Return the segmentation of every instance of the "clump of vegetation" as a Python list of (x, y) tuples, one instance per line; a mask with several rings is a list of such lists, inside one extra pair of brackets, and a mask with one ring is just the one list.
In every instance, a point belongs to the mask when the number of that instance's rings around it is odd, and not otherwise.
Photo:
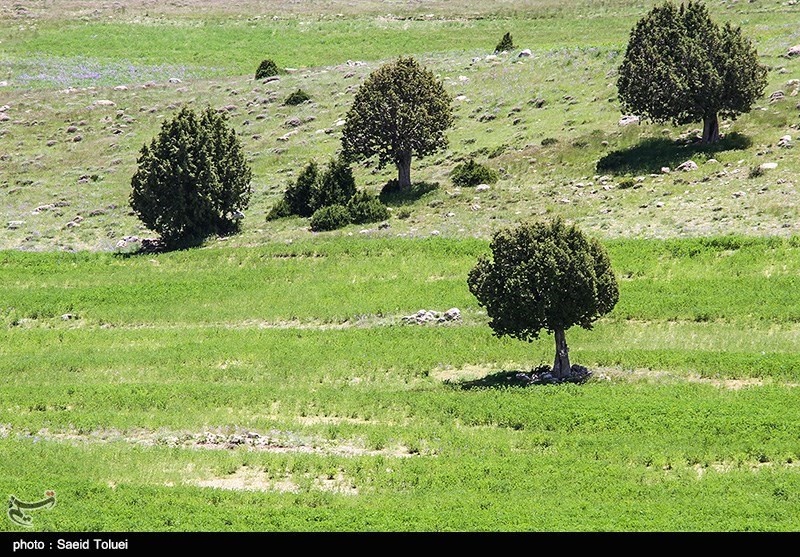
[(481, 164), (475, 162), (473, 158), (470, 160), (454, 167), (450, 174), (453, 184), (460, 187), (465, 187), (476, 186), (480, 184), (493, 184), (497, 182), (499, 178), (499, 174), (496, 170)]
[(290, 206), (284, 197), (273, 206), (267, 214), (266, 219), (268, 221), (278, 220), (279, 219), (288, 217), (293, 214)]
[(642, 115), (657, 122), (672, 122), (678, 126), (702, 120), (704, 124), (702, 144), (715, 143), (719, 140), (719, 116), (734, 119), (739, 115), (749, 111), (754, 102), (761, 97), (766, 86), (767, 68), (759, 63), (758, 54), (751, 41), (743, 36), (739, 27), (734, 27), (728, 23), (721, 27), (712, 21), (703, 3), (691, 1), (678, 7), (670, 2), (655, 7), (639, 21), (632, 31), (624, 59), (619, 69), (618, 88), (623, 110), (630, 113)]
[(509, 51), (516, 47), (514, 46), (512, 35), (507, 31), (503, 36), (500, 41), (497, 45), (494, 51), (496, 54), (505, 51)]
[(311, 98), (306, 92), (301, 89), (299, 89), (292, 93), (285, 99), (284, 104), (288, 106), (293, 106), (301, 104), (307, 101)]
[(613, 309), (619, 298), (618, 286), (606, 251), (597, 240), (588, 238), (574, 226), (567, 226), (560, 218), (548, 223), (539, 222), (523, 224), (517, 227), (501, 230), (494, 234), (490, 245), (493, 258), (483, 256), (469, 273), (468, 286), (480, 305), (486, 308), (490, 319), (489, 325), (497, 336), (508, 336), (529, 342), (537, 339), (542, 330), (554, 333), (556, 348), (553, 375), (557, 378), (568, 377), (571, 372), (565, 333), (574, 324), (590, 330), (593, 322)]
[(351, 223), (350, 212), (345, 206), (338, 204), (318, 208), (312, 216), (310, 220), (310, 226), (312, 231), (327, 231), (337, 229), (347, 225)]
[(274, 76), (279, 74), (279, 70), (277, 66), (273, 60), (269, 59), (264, 59), (260, 64), (256, 71), (255, 75), (255, 79), (259, 80)]
[(388, 164), (394, 164), (398, 171), (398, 182), (400, 189), (409, 189), (411, 185), (411, 167), (412, 157), (423, 157), (446, 148), (447, 139), (444, 133), (454, 122), (452, 99), (441, 81), (436, 78), (432, 72), (424, 68), (412, 57), (405, 58), (401, 57), (396, 62), (385, 65), (373, 72), (358, 89), (352, 106), (347, 114), (342, 136), (343, 153), (347, 159), (354, 162), (377, 157), (377, 168), (382, 168)]
[(763, 176), (766, 172), (764, 168), (758, 165), (751, 167), (747, 176), (751, 179), (757, 178)]
[(632, 179), (625, 179), (620, 182), (618, 186), (619, 189), (629, 189), (634, 188), (636, 184), (634, 180)]
[(311, 206), (315, 208), (339, 204), (340, 205), (346, 205), (351, 198), (356, 194), (356, 185), (351, 166), (340, 158), (330, 160), (326, 170), (319, 178), (312, 192)]
[(185, 106), (172, 118), (165, 120), (157, 137), (142, 147), (137, 163), (138, 168), (131, 181), (130, 207), (148, 228), (157, 232), (167, 247), (177, 247), (201, 240), (216, 234), (230, 234), (238, 231), (243, 210), (248, 206), (251, 194), (250, 184), (252, 173), (236, 132), (228, 126), (225, 117), (208, 107), (199, 113)]
[(284, 199), (292, 214), (304, 217), (310, 217), (318, 207), (314, 206), (314, 199), (316, 195), (316, 191), (321, 178), (318, 166), (313, 160), (307, 164), (303, 169), (294, 183), (289, 185), (284, 195)]
[(488, 153), (488, 158), (491, 159), (496, 158), (500, 156), (506, 151), (508, 147), (505, 143), (496, 147), (490, 151)]
[(542, 138), (541, 145), (547, 147), (548, 146), (556, 144), (559, 142), (557, 138), (548, 137), (543, 139)]
[(357, 224), (364, 224), (382, 221), (389, 218), (389, 212), (386, 206), (375, 196), (365, 191), (360, 191), (353, 196), (349, 201), (347, 205), (351, 222)]

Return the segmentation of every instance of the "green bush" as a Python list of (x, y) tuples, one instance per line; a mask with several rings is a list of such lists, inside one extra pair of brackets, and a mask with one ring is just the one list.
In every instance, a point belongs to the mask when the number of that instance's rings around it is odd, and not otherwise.
[(363, 224), (376, 222), (388, 219), (390, 215), (386, 206), (382, 204), (378, 198), (364, 191), (359, 191), (348, 201), (347, 208), (350, 214), (350, 221), (356, 224)]
[(325, 231), (332, 230), (344, 227), (350, 223), (350, 213), (344, 205), (334, 205), (323, 207), (314, 212), (310, 220), (311, 231)]
[(459, 164), (451, 171), (450, 176), (455, 186), (463, 187), (476, 186), (480, 184), (493, 184), (497, 182), (499, 178), (498, 172), (486, 166), (480, 164), (471, 159), (465, 163)]
[(502, 38), (495, 48), (495, 53), (499, 53), (505, 51), (509, 51), (515, 48), (513, 41), (512, 35), (507, 31)]
[(291, 208), (289, 204), (284, 197), (272, 207), (266, 217), (266, 221), (272, 221), (291, 216), (292, 212)]
[(284, 105), (292, 106), (301, 104), (305, 102), (311, 98), (308, 94), (301, 89), (299, 89), (288, 96), (284, 102)]
[(559, 142), (557, 138), (547, 137), (549, 138), (544, 138), (541, 142), (542, 147), (543, 146), (547, 146), (556, 144)]
[(258, 80), (264, 79), (273, 76), (278, 75), (279, 70), (276, 64), (270, 59), (264, 59), (260, 64), (255, 74), (255, 79)]
[(171, 248), (190, 244), (215, 234), (230, 234), (239, 230), (243, 210), (248, 206), (251, 193), (250, 183), (252, 174), (236, 132), (228, 126), (225, 117), (208, 107), (199, 114), (185, 106), (174, 117), (163, 122), (158, 136), (148, 145), (143, 145), (137, 162), (138, 168), (131, 181), (130, 207), (146, 226), (159, 234), (166, 246)]
[(325, 171), (315, 185), (315, 188), (312, 194), (312, 204), (314, 209), (337, 204), (342, 205), (346, 205), (351, 198), (356, 194), (356, 185), (351, 166), (341, 159), (333, 159), (329, 162)]
[(320, 179), (318, 167), (316, 163), (312, 161), (302, 170), (296, 181), (287, 188), (284, 198), (288, 206), (291, 213), (297, 215), (304, 217), (309, 217), (313, 214), (317, 207), (314, 206), (313, 198), (317, 188), (317, 184)]

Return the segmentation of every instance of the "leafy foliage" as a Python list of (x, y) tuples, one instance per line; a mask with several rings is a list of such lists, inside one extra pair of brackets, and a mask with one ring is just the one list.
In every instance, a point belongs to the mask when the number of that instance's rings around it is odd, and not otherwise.
[(337, 204), (344, 205), (356, 194), (356, 186), (351, 166), (342, 159), (331, 159), (326, 169), (317, 182), (312, 193), (312, 206), (316, 208)]
[[(396, 62), (385, 65), (372, 73), (358, 89), (352, 106), (347, 114), (342, 136), (343, 153), (350, 161), (358, 161), (376, 157), (378, 169), (390, 164), (397, 164), (399, 171), (406, 167), (410, 173), (411, 157), (423, 157), (443, 149), (448, 145), (444, 132), (454, 123), (452, 100), (441, 81), (437, 80), (432, 72), (421, 67), (415, 59), (401, 57)], [(411, 183), (401, 173), (400, 186), (407, 187)]]
[(264, 59), (260, 64), (255, 74), (255, 79), (258, 80), (273, 76), (278, 75), (279, 71), (278, 67), (273, 60), (269, 59)]
[(512, 36), (510, 32), (506, 32), (503, 36), (500, 41), (495, 48), (494, 52), (499, 53), (505, 51), (510, 51), (515, 47)]
[[(749, 111), (752, 105), (763, 93), (766, 83), (767, 69), (759, 63), (757, 51), (750, 41), (742, 35), (741, 29), (727, 23), (721, 27), (712, 21), (703, 3), (691, 1), (678, 7), (670, 2), (655, 7), (637, 23), (632, 31), (624, 59), (619, 69), (618, 87), (620, 100), (624, 111), (644, 116), (658, 122), (671, 122), (681, 125), (702, 120), (715, 126), (718, 134), (717, 116), (732, 118)], [(713, 128), (704, 132), (704, 141), (716, 141)]]
[(310, 226), (312, 231), (325, 231), (337, 229), (347, 225), (351, 222), (350, 217), (350, 212), (347, 207), (338, 204), (318, 208), (312, 216), (310, 220)]
[(292, 214), (298, 215), (304, 217), (310, 217), (317, 208), (314, 204), (314, 199), (320, 178), (318, 166), (314, 161), (308, 163), (301, 172), (295, 182), (288, 187), (285, 193), (284, 198)]
[(291, 216), (293, 214), (291, 208), (289, 204), (285, 198), (282, 198), (271, 208), (266, 217), (266, 221), (272, 221)]
[(301, 104), (307, 101), (311, 98), (306, 92), (301, 89), (299, 89), (292, 93), (285, 99), (284, 104), (288, 106), (293, 106)]
[(365, 191), (360, 191), (353, 196), (349, 201), (347, 205), (351, 221), (356, 224), (364, 224), (382, 221), (388, 219), (390, 215), (386, 206), (382, 204), (378, 198)]
[(248, 206), (251, 193), (250, 183), (252, 174), (236, 132), (228, 126), (223, 116), (208, 107), (199, 114), (185, 106), (172, 118), (165, 121), (158, 136), (142, 147), (137, 163), (138, 168), (131, 181), (130, 205), (135, 213), (147, 227), (157, 232), (168, 246), (174, 246), (187, 242), (202, 239), (214, 234), (227, 234), (239, 230), (240, 212)]
[(548, 331), (565, 330), (576, 324), (590, 330), (593, 321), (612, 310), (619, 298), (618, 288), (606, 251), (597, 240), (587, 238), (574, 226), (566, 226), (560, 218), (548, 223), (534, 222), (499, 231), (494, 235), (490, 245), (493, 260), (483, 256), (469, 273), (468, 286), (480, 305), (486, 308), (490, 319), (490, 326), (497, 336), (509, 336), (527, 341), (535, 340), (543, 329)]
[(487, 166), (475, 162), (473, 158), (470, 160), (454, 167), (450, 174), (453, 184), (460, 187), (476, 186), (480, 184), (493, 184), (498, 181), (499, 175), (497, 171)]

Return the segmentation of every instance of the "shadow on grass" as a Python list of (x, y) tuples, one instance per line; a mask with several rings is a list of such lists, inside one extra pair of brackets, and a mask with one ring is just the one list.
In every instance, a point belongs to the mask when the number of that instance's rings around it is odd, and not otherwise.
[(530, 385), (530, 381), (526, 378), (518, 377), (518, 375), (525, 373), (521, 370), (515, 370), (513, 371), (502, 371), (488, 375), (478, 379), (470, 381), (445, 381), (445, 384), (457, 389), (466, 390), (490, 388), (517, 387), (526, 387)]
[(133, 243), (139, 245), (127, 251), (117, 251), (113, 253), (114, 256), (124, 259), (140, 256), (166, 253), (191, 249), (201, 247), (206, 239), (200, 238), (185, 240), (177, 244), (166, 244), (163, 240), (155, 238), (145, 238)]
[(748, 149), (752, 143), (750, 138), (738, 133), (730, 133), (718, 142), (714, 144), (686, 143), (665, 138), (649, 138), (632, 147), (610, 152), (599, 160), (596, 167), (599, 173), (625, 174), (659, 173), (661, 168), (666, 166), (673, 168), (690, 159), (699, 152), (708, 155), (724, 151)]
[(410, 188), (406, 189), (400, 189), (396, 180), (392, 180), (384, 186), (379, 195), (380, 201), (386, 205), (398, 206), (403, 205), (412, 204), (423, 196), (439, 188), (439, 184), (435, 182), (417, 182), (412, 184)]

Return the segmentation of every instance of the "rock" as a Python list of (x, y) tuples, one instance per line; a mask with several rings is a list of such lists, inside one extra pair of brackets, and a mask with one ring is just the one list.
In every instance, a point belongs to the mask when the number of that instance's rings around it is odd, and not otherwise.
[(4, 112), (0, 112), (0, 122), (10, 121), (10, 117)]
[(769, 97), (770, 104), (771, 103), (778, 102), (784, 100), (785, 96), (785, 95), (784, 91), (780, 90), (773, 92)]
[(718, 163), (717, 159), (711, 158), (712, 159), (708, 159), (705, 164), (716, 164)]
[(488, 54), (485, 58), (486, 61), (493, 61), (498, 59), (498, 56), (493, 54), (489, 55)]
[(459, 309), (454, 307), (446, 311), (444, 314), (445, 319), (451, 321), (456, 320), (460, 320), (461, 318), (460, 310)]
[(431, 230), (430, 233), (430, 235), (435, 236), (437, 236), (441, 234), (442, 233), (438, 230)]
[(777, 145), (778, 147), (787, 148), (791, 147), (792, 145), (792, 139), (791, 135), (784, 135), (778, 140)]
[(765, 170), (772, 170), (777, 168), (779, 164), (772, 162), (768, 162), (766, 163), (762, 163), (759, 167), (760, 169)]
[(182, 80), (178, 78), (174, 77), (168, 79), (168, 82), (174, 84), (178, 84), (182, 83)]
[(284, 134), (284, 135), (277, 138), (278, 141), (282, 141), (284, 142), (289, 140), (293, 135), (297, 134), (297, 130), (295, 130)]
[(280, 77), (276, 75), (277, 76), (272, 76), (268, 77), (263, 80), (262, 81), (263, 84), (267, 84), (267, 83), (280, 81)]
[(528, 104), (532, 105), (536, 108), (541, 108), (545, 106), (546, 102), (546, 100), (542, 98), (536, 98), (529, 101), (528, 100)]
[(10, 230), (16, 230), (24, 226), (25, 222), (26, 221), (9, 221), (7, 224), (7, 228)]
[(523, 49), (518, 55), (518, 57), (531, 57), (532, 55), (532, 53), (530, 49)]
[(69, 133), (74, 133), (78, 131), (78, 130), (77, 126), (72, 125), (68, 127), (67, 126), (66, 132)]
[(287, 119), (284, 124), (287, 127), (298, 127), (302, 125), (303, 123), (301, 119), (296, 117), (292, 117), (292, 118)]
[(243, 219), (245, 216), (243, 212), (238, 210), (233, 212), (231, 216), (232, 220), (237, 221)]
[(664, 203), (662, 202), (658, 202), (654, 205), (658, 208), (662, 208), (664, 207)]
[(113, 90), (118, 91), (124, 91), (128, 90), (128, 87), (124, 85), (118, 85), (113, 88)]
[(458, 101), (462, 102), (468, 100), (467, 96), (465, 95), (460, 95), (455, 97), (455, 100)]
[(698, 166), (694, 161), (690, 160), (688, 160), (683, 163), (676, 168), (677, 171), (682, 171), (686, 172), (695, 170), (699, 167)]
[(479, 122), (486, 122), (491, 121), (496, 119), (495, 115), (491, 113), (484, 113), (479, 116), (478, 119)]
[(661, 167), (660, 172), (663, 174), (669, 174), (671, 171), (669, 167)]
[(108, 106), (113, 107), (117, 104), (110, 100), (105, 99), (101, 99), (100, 100), (96, 100), (93, 104), (97, 106)]
[(623, 117), (618, 121), (619, 126), (626, 126), (634, 124), (640, 124), (640, 117), (633, 115), (628, 115)]
[(72, 139), (73, 142), (79, 142), (83, 139), (81, 135), (75, 135)]
[(384, 230), (390, 228), (390, 224), (387, 222), (383, 222), (378, 225), (378, 229), (380, 230)]
[(787, 81), (786, 86), (787, 88), (791, 88), (793, 87), (795, 88), (800, 87), (800, 79), (791, 79)]
[(46, 142), (46, 146), (51, 147), (57, 144), (57, 141), (55, 140), (49, 140)]
[(478, 192), (482, 192), (487, 191), (491, 189), (490, 185), (486, 184), (479, 184), (478, 186), (477, 184), (475, 191)]
[(0, 87), (7, 87), (9, 85), (8, 82), (9, 81), (0, 81)]
[(453, 212), (449, 212), (445, 214), (445, 217), (450, 218), (455, 216), (455, 213)]
[(732, 195), (733, 198), (740, 198), (745, 196), (746, 194), (746, 192), (742, 191), (737, 191), (738, 192), (734, 192)]
[(797, 45), (790, 47), (787, 52), (788, 57), (789, 56), (800, 56), (800, 45)]
[(66, 321), (74, 319), (74, 315), (69, 313), (65, 313), (67, 314), (63, 314), (61, 317), (62, 320)]
[(340, 127), (345, 125), (346, 121), (342, 119), (338, 120), (334, 123), (335, 126)]

